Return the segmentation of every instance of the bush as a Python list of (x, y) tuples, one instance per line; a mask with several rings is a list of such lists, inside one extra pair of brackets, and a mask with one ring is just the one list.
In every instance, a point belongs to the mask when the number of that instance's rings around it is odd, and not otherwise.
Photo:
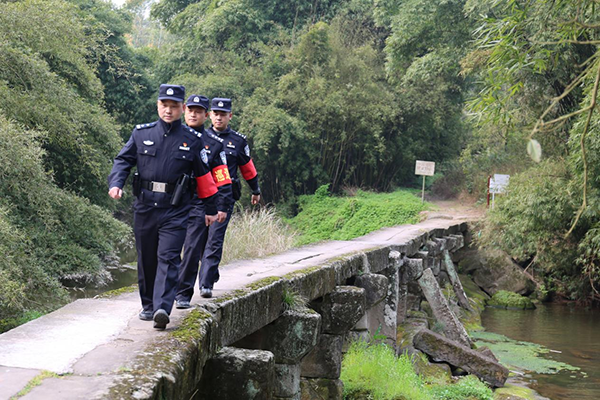
[(528, 298), (512, 292), (501, 290), (492, 296), (492, 297), (487, 303), (488, 305), (493, 306), (511, 309), (534, 309), (536, 308), (532, 301)]

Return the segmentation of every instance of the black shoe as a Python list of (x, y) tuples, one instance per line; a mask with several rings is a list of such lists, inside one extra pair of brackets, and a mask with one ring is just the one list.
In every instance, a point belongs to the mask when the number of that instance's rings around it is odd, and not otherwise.
[(142, 310), (138, 315), (140, 320), (147, 321), (152, 321), (153, 319), (153, 311)]
[(158, 309), (154, 314), (153, 321), (154, 319), (154, 328), (159, 330), (163, 330), (167, 327), (166, 326), (170, 321), (169, 316), (165, 310), (161, 309)]
[(201, 290), (201, 297), (206, 298), (211, 298), (212, 296), (212, 290), (209, 288), (202, 287)]
[(176, 308), (179, 309), (186, 309), (191, 308), (191, 306), (190, 301), (186, 300), (176, 300)]

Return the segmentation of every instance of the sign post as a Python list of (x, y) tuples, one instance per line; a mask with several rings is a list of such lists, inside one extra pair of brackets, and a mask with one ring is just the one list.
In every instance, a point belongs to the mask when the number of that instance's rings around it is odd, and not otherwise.
[(426, 176), (433, 176), (435, 171), (435, 162), (417, 160), (415, 168), (415, 175), (423, 175), (422, 192), (422, 202), (424, 202), (425, 179)]
[(505, 193), (507, 189), (509, 182), (510, 175), (498, 174), (494, 174), (494, 176), (489, 179), (489, 193), (492, 194), (492, 200), (491, 207), (493, 210), (495, 199), (495, 194)]

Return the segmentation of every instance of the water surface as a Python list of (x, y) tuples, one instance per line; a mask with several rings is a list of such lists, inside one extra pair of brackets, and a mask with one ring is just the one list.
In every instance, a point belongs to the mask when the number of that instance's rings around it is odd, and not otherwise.
[(570, 305), (551, 304), (538, 306), (537, 310), (519, 311), (487, 308), (482, 315), (482, 322), (487, 331), (498, 333), (513, 339), (540, 344), (560, 353), (552, 352), (546, 356), (581, 368), (580, 372), (565, 371), (549, 375), (532, 374), (529, 378), (532, 387), (542, 395), (553, 400), (600, 400), (600, 310), (574, 307)]

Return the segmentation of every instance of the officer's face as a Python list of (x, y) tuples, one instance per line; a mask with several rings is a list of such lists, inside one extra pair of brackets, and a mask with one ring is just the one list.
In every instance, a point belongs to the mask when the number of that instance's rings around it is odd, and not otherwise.
[(210, 116), (213, 127), (220, 131), (226, 129), (232, 116), (232, 113), (223, 111), (212, 111), (211, 109)]
[(193, 128), (198, 128), (202, 126), (205, 122), (208, 116), (208, 112), (204, 108), (197, 106), (187, 107), (186, 105), (185, 110), (185, 120), (187, 125)]
[(180, 119), (183, 112), (183, 106), (182, 102), (178, 102), (173, 100), (157, 100), (157, 106), (159, 117), (164, 121), (168, 123), (172, 123), (172, 122)]

